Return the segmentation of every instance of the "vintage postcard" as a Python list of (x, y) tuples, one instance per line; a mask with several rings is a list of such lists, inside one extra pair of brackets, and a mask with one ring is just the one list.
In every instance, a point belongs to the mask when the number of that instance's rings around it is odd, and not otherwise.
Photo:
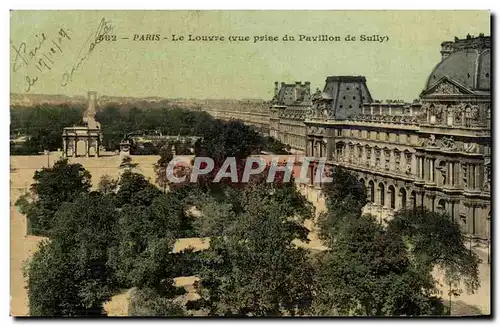
[(214, 316), (266, 317), (285, 316), (491, 316), (491, 104), (491, 12), (485, 11), (17, 11), (10, 11), (10, 310), (12, 316), (160, 316), (169, 317)]

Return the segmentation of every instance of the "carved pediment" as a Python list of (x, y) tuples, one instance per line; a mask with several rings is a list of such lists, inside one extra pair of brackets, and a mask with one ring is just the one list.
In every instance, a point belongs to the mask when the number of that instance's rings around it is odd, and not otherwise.
[(455, 81), (450, 79), (446, 77), (442, 77), (434, 84), (422, 92), (421, 96), (436, 95), (455, 95), (470, 94), (474, 94), (471, 90)]

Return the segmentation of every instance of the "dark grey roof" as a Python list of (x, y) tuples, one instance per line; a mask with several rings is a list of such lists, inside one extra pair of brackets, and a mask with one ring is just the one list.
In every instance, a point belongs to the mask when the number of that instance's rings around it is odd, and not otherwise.
[[(303, 84), (288, 84), (282, 83), (277, 95), (273, 101), (274, 102), (281, 105), (311, 105), (311, 97), (310, 90)], [(299, 98), (297, 99), (295, 94), (297, 85), (299, 89)]]
[(465, 49), (450, 54), (450, 55), (437, 64), (427, 80), (426, 89), (435, 84), (441, 77), (446, 77), (457, 82), (473, 91), (490, 91), (491, 71), (491, 49)]

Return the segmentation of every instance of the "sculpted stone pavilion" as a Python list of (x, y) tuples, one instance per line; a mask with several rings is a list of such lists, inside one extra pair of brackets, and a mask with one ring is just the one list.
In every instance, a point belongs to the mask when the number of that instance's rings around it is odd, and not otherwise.
[[(394, 211), (402, 207), (424, 206), (433, 211), (445, 211), (461, 226), (463, 231), (479, 242), (490, 240), (491, 196), (491, 38), (483, 35), (475, 37), (469, 35), (462, 39), (441, 43), (441, 59), (430, 74), (418, 99), (410, 103), (395, 100), (377, 101), (372, 99), (364, 76), (332, 76), (327, 78), (324, 89), (301, 97), (290, 95), (291, 104), (280, 101), (280, 94), (284, 94), (283, 88), (295, 89), (285, 83), (270, 104), (270, 134), (315, 158), (326, 157), (328, 165), (344, 167), (355, 174), (366, 187), (369, 203), (364, 210), (381, 218), (390, 217)], [(290, 134), (299, 139), (296, 143), (290, 141)], [(296, 91), (301, 88), (297, 82)]]
[(470, 36), (441, 43), (441, 59), (430, 73), (418, 98), (411, 103), (398, 100), (381, 101), (373, 99), (368, 89), (366, 78), (362, 76), (327, 76), (324, 89), (311, 92), (310, 83), (274, 84), (274, 97), (269, 104), (267, 113), (234, 110), (230, 112), (208, 112), (221, 119), (239, 118), (250, 125), (269, 129), (269, 135), (289, 145), (295, 150), (317, 158), (326, 157), (328, 165), (339, 166), (351, 171), (366, 186), (369, 203), (365, 208), (365, 213), (371, 213), (381, 219), (391, 216), (394, 211), (402, 207), (424, 206), (432, 210), (445, 212), (462, 227), (463, 232), (479, 243), (490, 243), (491, 195), (491, 37), (481, 34), (476, 37)]

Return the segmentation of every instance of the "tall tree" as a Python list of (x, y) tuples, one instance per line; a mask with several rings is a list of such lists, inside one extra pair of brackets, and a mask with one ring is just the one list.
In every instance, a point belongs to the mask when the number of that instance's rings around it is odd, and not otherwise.
[[(198, 288), (201, 298), (197, 303), (191, 302), (189, 306), (207, 309), (210, 315), (221, 316), (260, 316), (301, 315), (307, 313), (312, 298), (313, 284), (304, 281), (312, 278), (313, 271), (307, 256), (306, 250), (295, 246), (292, 241), (298, 238), (306, 240), (306, 233), (302, 223), (306, 216), (293, 216), (290, 210), (284, 210), (280, 201), (283, 197), (273, 195), (282, 184), (268, 184), (259, 182), (241, 196), (241, 210), (231, 212), (231, 206), (226, 204), (225, 213), (230, 217), (221, 229), (221, 223), (215, 228), (209, 228), (210, 232), (222, 232), (217, 236), (213, 236), (208, 250), (201, 253), (201, 261), (200, 282)], [(220, 216), (202, 215), (201, 219), (208, 218), (218, 220)], [(294, 188), (286, 188), (286, 191), (298, 191)], [(297, 194), (290, 194), (288, 198), (294, 198)], [(301, 211), (309, 211), (304, 206)], [(301, 202), (297, 206), (305, 204)], [(245, 191), (240, 189), (240, 193)]]
[(400, 210), (395, 215), (393, 219), (389, 221), (388, 228), (391, 233), (403, 236), (413, 259), (418, 268), (426, 273), (430, 273), (434, 267), (438, 267), (445, 271), (445, 278), (448, 283), (457, 287), (462, 280), (466, 286), (466, 288), (469, 292), (473, 292), (480, 286), (478, 265), (480, 260), (477, 254), (466, 247), (466, 242), (458, 224), (450, 218), (448, 214), (444, 212), (433, 212), (425, 208), (419, 207), (412, 209)]
[(421, 315), (443, 314), (443, 308), (436, 296), (435, 284), (430, 273), (421, 273), (412, 265), (401, 237), (387, 232), (372, 216), (364, 216), (342, 220), (337, 227), (334, 240), (330, 242), (330, 251), (320, 254), (316, 282), (317, 293), (314, 302), (315, 313), (321, 315), (353, 315), (376, 316)]
[(158, 196), (162, 193), (157, 187), (152, 184), (141, 174), (125, 171), (121, 176), (118, 185), (118, 189), (115, 198), (117, 207), (121, 207), (126, 204), (140, 205), (149, 206), (157, 196)]
[(36, 171), (33, 178), (35, 181), (31, 186), (31, 195), (21, 197), (15, 204), (21, 208), (21, 212), (26, 215), (28, 222), (28, 234), (49, 236), (52, 228), (55, 213), (62, 203), (67, 202), (72, 202), (82, 194), (87, 193), (91, 186), (91, 174), (79, 164), (69, 164), (67, 159), (58, 160), (51, 168), (44, 168), (40, 171)]
[(28, 279), (28, 293), (30, 301), (30, 316), (82, 316), (103, 314), (103, 303), (111, 298), (117, 289), (117, 284), (114, 271), (107, 266), (109, 248), (116, 240), (116, 213), (112, 200), (97, 193), (84, 194), (71, 203), (64, 203), (56, 214), (50, 241), (42, 245), (40, 250), (33, 257), (27, 268), (26, 275)]
[(319, 216), (318, 222), (320, 229), (320, 236), (325, 240), (330, 241), (335, 236), (336, 230), (343, 220), (350, 218), (355, 218), (361, 216), (363, 207), (367, 204), (366, 193), (366, 189), (363, 185), (354, 175), (347, 171), (338, 167), (335, 167), (328, 172), (328, 176), (332, 177), (332, 182), (322, 184), (322, 191), (325, 197), (327, 210)]

